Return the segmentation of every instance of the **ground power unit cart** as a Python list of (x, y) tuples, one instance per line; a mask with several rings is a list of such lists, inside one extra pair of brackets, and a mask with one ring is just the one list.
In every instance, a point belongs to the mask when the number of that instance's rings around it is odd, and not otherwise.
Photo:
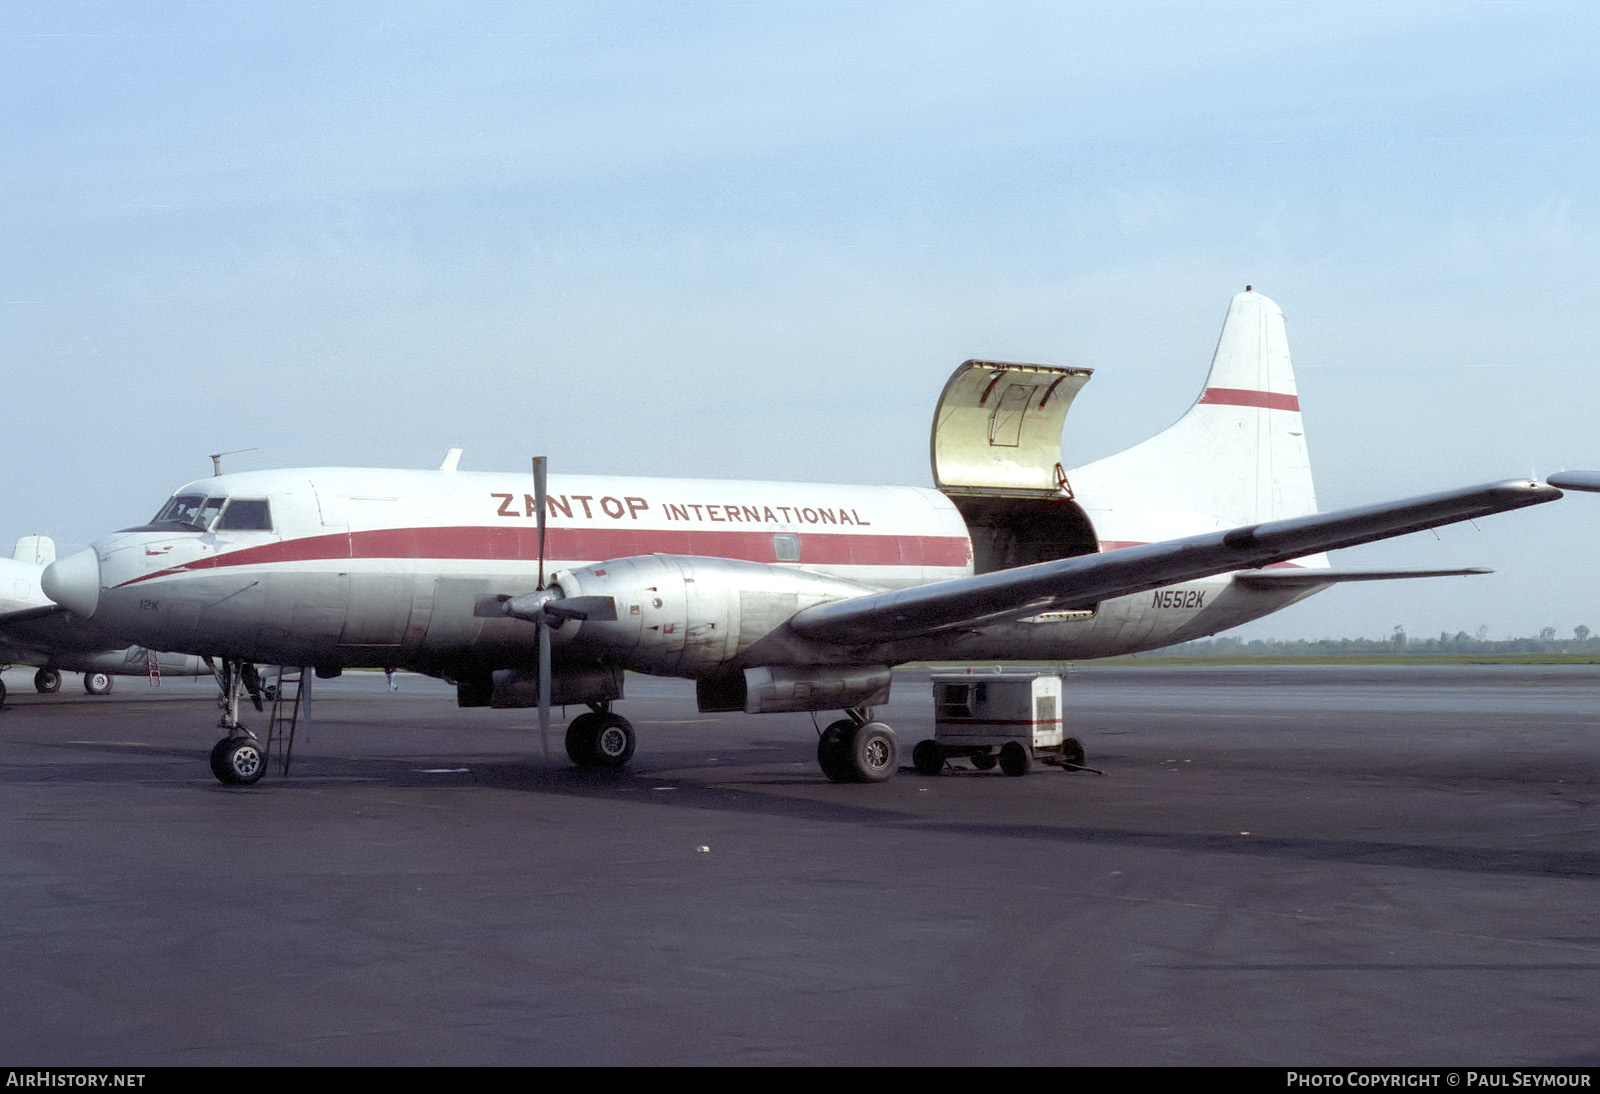
[(913, 766), (923, 775), (939, 775), (948, 759), (965, 758), (982, 771), (998, 766), (1008, 776), (1024, 776), (1036, 761), (1072, 770), (1082, 769), (1086, 756), (1079, 740), (1064, 735), (1062, 712), (1063, 679), (1054, 673), (988, 673), (937, 674), (932, 677), (935, 711), (934, 738), (920, 741), (913, 751)]

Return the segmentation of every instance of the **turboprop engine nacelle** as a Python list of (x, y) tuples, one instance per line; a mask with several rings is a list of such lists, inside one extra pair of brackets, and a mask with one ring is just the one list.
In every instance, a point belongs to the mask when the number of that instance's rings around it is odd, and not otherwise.
[(698, 678), (724, 669), (799, 611), (816, 604), (876, 591), (856, 583), (771, 564), (696, 556), (648, 555), (614, 560), (554, 575), (553, 583), (565, 598), (607, 596), (615, 602), (615, 620), (565, 620), (553, 630), (556, 650), (604, 651), (633, 671)]

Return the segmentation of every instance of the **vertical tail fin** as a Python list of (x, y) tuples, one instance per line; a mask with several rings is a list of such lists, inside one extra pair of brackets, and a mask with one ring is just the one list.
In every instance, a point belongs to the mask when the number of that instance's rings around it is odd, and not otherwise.
[(49, 536), (29, 535), (20, 538), (15, 547), (12, 556), (13, 560), (41, 566), (55, 562), (56, 550), (54, 542)]
[(1122, 517), (1131, 504), (1152, 509), (1124, 534), (1139, 538), (1162, 538), (1309, 514), (1317, 508), (1282, 311), (1272, 300), (1248, 288), (1232, 298), (1205, 386), (1197, 401), (1179, 421), (1144, 443), (1069, 473), (1074, 488), (1092, 509), (1104, 504)]

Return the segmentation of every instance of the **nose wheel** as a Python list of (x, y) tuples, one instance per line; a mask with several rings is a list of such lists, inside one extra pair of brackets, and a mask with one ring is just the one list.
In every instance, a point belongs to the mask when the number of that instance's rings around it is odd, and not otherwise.
[(210, 755), (211, 769), (215, 777), (225, 785), (236, 786), (251, 785), (259, 781), (264, 774), (267, 766), (267, 754), (263, 745), (251, 736), (231, 736), (221, 739), (213, 748)]

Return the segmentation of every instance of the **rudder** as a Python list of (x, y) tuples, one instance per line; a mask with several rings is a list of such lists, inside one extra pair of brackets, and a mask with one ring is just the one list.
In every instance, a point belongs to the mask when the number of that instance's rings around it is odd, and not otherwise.
[(1094, 509), (1103, 503), (1124, 512), (1130, 499), (1152, 506), (1144, 536), (1162, 538), (1315, 513), (1317, 505), (1282, 311), (1274, 301), (1248, 288), (1232, 298), (1203, 392), (1181, 419), (1144, 443), (1068, 473), (1077, 494)]

